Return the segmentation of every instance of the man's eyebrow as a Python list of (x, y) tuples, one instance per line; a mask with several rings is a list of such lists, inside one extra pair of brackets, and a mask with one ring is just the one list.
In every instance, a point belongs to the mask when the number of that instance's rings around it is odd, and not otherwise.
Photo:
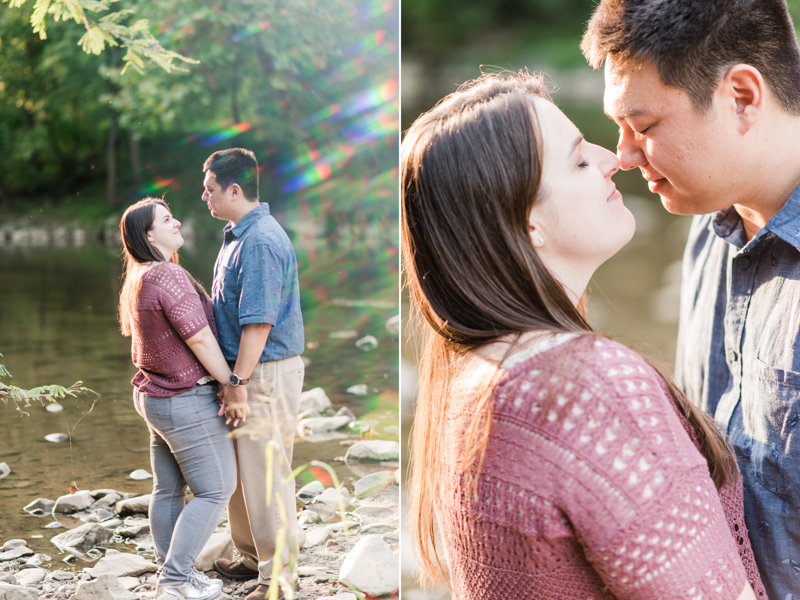
[(641, 116), (647, 114), (647, 110), (639, 108), (634, 108), (626, 107), (619, 113), (615, 116), (611, 115), (607, 110), (603, 110), (606, 116), (615, 121), (622, 121), (631, 118)]

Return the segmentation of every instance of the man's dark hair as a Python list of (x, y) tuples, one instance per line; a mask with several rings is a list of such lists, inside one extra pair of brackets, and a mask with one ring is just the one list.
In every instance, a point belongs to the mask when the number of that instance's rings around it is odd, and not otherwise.
[(203, 166), (203, 172), (211, 172), (224, 192), (232, 184), (239, 184), (246, 198), (251, 201), (259, 201), (258, 170), (258, 165), (255, 155), (252, 151), (240, 148), (232, 148), (215, 152), (207, 158)]
[(599, 68), (609, 54), (624, 62), (649, 61), (654, 65), (664, 84), (686, 91), (697, 109), (703, 111), (710, 107), (713, 94), (728, 69), (735, 64), (747, 64), (757, 69), (783, 108), (791, 114), (800, 115), (800, 55), (795, 32), (785, 0), (602, 0), (590, 20), (581, 45), (583, 53), (594, 68)]

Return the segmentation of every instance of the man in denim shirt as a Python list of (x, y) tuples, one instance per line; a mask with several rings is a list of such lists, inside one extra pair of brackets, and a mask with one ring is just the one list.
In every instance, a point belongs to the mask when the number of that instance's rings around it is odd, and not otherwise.
[(620, 127), (618, 150), (622, 169), (638, 168), (670, 213), (702, 215), (694, 218), (685, 254), (676, 378), (692, 401), (706, 409), (730, 436), (743, 478), (746, 523), (761, 576), (771, 600), (800, 600), (800, 448), (794, 434), (800, 420), (800, 141), (800, 52), (785, 0), (602, 0), (590, 23), (581, 48), (595, 69), (605, 62), (605, 111)]
[[(235, 579), (258, 578), (259, 584), (245, 600), (264, 600), (267, 595), (279, 531), (284, 528), (286, 536), (280, 559), (283, 567), (288, 564), (290, 551), (297, 548), (294, 481), (283, 481), (291, 472), (292, 450), (305, 367), (300, 357), (304, 344), (296, 259), (289, 237), (270, 214), (268, 204), (258, 202), (258, 164), (252, 151), (235, 148), (214, 153), (206, 160), (203, 199), (214, 217), (230, 222), (224, 227), (224, 241), (215, 264), (212, 297), (220, 346), (234, 373), (224, 389), (224, 409), (237, 434), (234, 438), (239, 482), (227, 510), (234, 545), (242, 557), (239, 561), (217, 560), (214, 567), (224, 576)], [(272, 498), (266, 497), (267, 451), (273, 454)]]

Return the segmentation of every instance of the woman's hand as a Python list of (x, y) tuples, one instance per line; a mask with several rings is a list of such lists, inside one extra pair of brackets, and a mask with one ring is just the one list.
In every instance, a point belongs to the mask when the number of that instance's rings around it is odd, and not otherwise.
[(247, 391), (245, 386), (232, 386), (228, 384), (220, 385), (219, 395), (221, 407), (218, 415), (222, 417), (223, 413), (226, 417), (226, 424), (233, 422), (234, 428), (238, 425), (240, 421), (244, 424), (250, 411), (247, 401)]

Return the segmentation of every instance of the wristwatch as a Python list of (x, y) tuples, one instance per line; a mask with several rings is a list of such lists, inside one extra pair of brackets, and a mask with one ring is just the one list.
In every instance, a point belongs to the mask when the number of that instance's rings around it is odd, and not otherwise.
[(249, 383), (249, 379), (244, 379), (234, 373), (230, 375), (229, 381), (230, 385), (234, 387), (242, 385)]

